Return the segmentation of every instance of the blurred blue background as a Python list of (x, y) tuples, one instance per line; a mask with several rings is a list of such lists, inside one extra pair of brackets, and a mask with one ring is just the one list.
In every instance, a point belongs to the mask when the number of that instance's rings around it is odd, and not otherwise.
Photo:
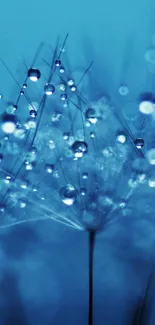
[[(101, 83), (103, 78), (104, 86), (114, 93), (122, 82), (127, 83), (133, 97), (146, 89), (151, 91), (154, 83), (154, 76), (148, 73), (144, 58), (147, 48), (151, 47), (155, 29), (154, 17), (155, 11), (155, 5), (154, 1), (139, 0), (97, 1), (80, 0), (76, 1), (53, 1), (49, 0), (41, 1), (31, 0), (23, 1), (15, 0), (11, 2), (6, 0), (1, 3), (0, 12), (0, 55), (16, 76), (20, 72), (22, 59), (31, 62), (38, 45), (43, 41), (54, 46), (58, 35), (63, 38), (68, 31), (69, 33), (68, 45), (69, 51), (69, 58), (73, 66), (84, 67), (93, 59), (97, 68), (97, 77)], [(87, 233), (72, 230), (65, 226), (51, 221), (38, 221), (38, 223), (1, 230), (0, 235), (0, 325), (63, 325), (86, 325), (88, 309), (88, 237)], [(97, 237), (95, 249), (94, 284), (94, 324), (121, 325), (136, 324), (136, 315), (147, 287), (148, 291), (143, 317), (143, 323), (153, 325), (155, 321), (155, 284), (154, 280), (155, 234), (153, 224), (148, 220), (139, 220), (136, 214), (133, 219), (122, 219), (108, 227), (101, 233)], [(0, 92), (9, 97), (12, 93), (13, 81), (0, 64)]]

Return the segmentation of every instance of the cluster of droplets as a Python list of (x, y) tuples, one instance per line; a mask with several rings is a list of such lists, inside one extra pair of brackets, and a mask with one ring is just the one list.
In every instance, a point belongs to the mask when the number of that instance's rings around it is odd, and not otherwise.
[[(128, 215), (128, 202), (132, 202), (132, 198), (140, 188), (155, 188), (155, 176), (151, 168), (155, 163), (155, 149), (152, 144), (148, 143), (144, 133), (148, 125), (153, 129), (154, 99), (146, 94), (135, 103), (127, 103), (118, 116), (117, 108), (110, 98), (104, 94), (99, 98), (90, 102), (82, 92), (79, 81), (70, 76), (68, 67), (65, 61), (67, 36), (60, 51), (54, 51), (51, 62), (44, 62), (49, 74), (46, 79), (41, 69), (35, 68), (37, 61), (33, 62), (21, 87), (19, 86), (19, 96), (15, 103), (6, 102), (1, 95), (1, 103), (4, 111), (1, 116), (0, 143), (0, 221), (2, 227), (29, 221), (50, 218), (79, 230), (90, 229), (99, 230), (107, 222), (120, 211), (120, 215)], [(119, 93), (124, 99), (130, 94), (127, 85), (120, 85)], [(85, 73), (80, 80), (85, 77)]]

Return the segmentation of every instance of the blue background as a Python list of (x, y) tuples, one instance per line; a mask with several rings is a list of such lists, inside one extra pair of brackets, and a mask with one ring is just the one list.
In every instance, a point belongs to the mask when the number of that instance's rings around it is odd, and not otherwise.
[[(123, 0), (113, 1), (96, 0), (60, 1), (47, 0), (43, 1), (30, 0), (24, 1), (16, 0), (12, 1), (2, 1), (0, 8), (0, 57), (2, 57), (16, 76), (22, 68), (22, 57), (30, 63), (41, 40), (54, 45), (58, 34), (62, 37), (69, 31), (68, 47), (69, 51), (69, 56), (73, 66), (82, 65), (93, 59), (98, 68), (96, 77), (101, 81), (107, 78), (107, 87), (112, 91), (118, 88), (121, 82), (127, 83), (134, 96), (146, 88), (152, 89), (153, 77), (148, 74), (144, 58), (145, 51), (151, 46), (151, 40), (155, 32), (155, 25), (154, 21), (155, 7), (154, 1)], [(88, 238), (87, 233), (72, 230), (53, 221), (39, 221), (34, 224), (15, 227), (8, 230), (1, 230), (0, 237), (0, 325), (38, 325), (87, 324), (88, 300)], [(125, 325), (134, 324), (136, 313), (141, 303), (145, 291), (148, 285), (148, 291), (143, 318), (145, 324), (154, 325), (155, 321), (155, 297), (154, 266), (155, 230), (149, 219), (140, 221), (135, 214), (133, 220), (119, 220), (97, 236), (95, 251), (94, 286), (94, 324)], [(13, 81), (1, 64), (0, 69), (0, 92), (8, 96), (12, 93)], [(102, 70), (106, 71), (104, 76)]]

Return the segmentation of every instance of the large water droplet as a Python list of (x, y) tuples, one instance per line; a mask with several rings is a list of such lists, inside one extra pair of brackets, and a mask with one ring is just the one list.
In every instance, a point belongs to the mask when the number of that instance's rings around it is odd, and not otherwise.
[(2, 121), (1, 128), (4, 133), (11, 134), (15, 131), (16, 127), (16, 116), (12, 114), (4, 114), (2, 117)]
[(139, 106), (139, 111), (144, 114), (148, 115), (153, 113), (155, 111), (154, 104), (154, 103), (148, 100), (144, 100), (146, 101), (142, 101)]
[(137, 138), (134, 142), (135, 146), (139, 149), (141, 149), (144, 145), (144, 140), (141, 138)]
[(28, 71), (28, 77), (31, 81), (35, 82), (40, 79), (41, 75), (40, 71), (37, 69), (30, 68)]
[(86, 112), (85, 116), (86, 114), (86, 119), (92, 124), (96, 124), (97, 120), (96, 112), (93, 108), (89, 108)]
[(55, 92), (55, 88), (54, 85), (53, 85), (49, 83), (47, 83), (44, 88), (44, 93), (49, 96), (50, 96)]
[(87, 152), (88, 148), (88, 146), (86, 142), (81, 141), (78, 141), (74, 142), (72, 146), (72, 150), (74, 154), (75, 157), (80, 158), (84, 155), (83, 154)]
[(69, 206), (73, 205), (74, 201), (75, 202), (77, 195), (76, 189), (70, 184), (65, 185), (67, 186), (62, 187), (59, 194), (62, 202), (67, 205)]

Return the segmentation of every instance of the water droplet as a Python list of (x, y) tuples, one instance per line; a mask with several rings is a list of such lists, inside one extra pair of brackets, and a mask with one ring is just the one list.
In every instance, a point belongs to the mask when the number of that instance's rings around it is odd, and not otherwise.
[(61, 94), (60, 97), (62, 101), (65, 101), (67, 98), (67, 94)]
[(95, 138), (96, 134), (95, 132), (90, 132), (90, 136), (91, 138)]
[(118, 132), (116, 136), (117, 142), (122, 143), (120, 144), (124, 144), (126, 141), (127, 140), (126, 135), (124, 132)]
[(144, 101), (142, 101), (139, 105), (139, 111), (144, 114), (148, 115), (153, 113), (155, 111), (154, 104), (152, 101), (146, 100)]
[(35, 82), (40, 79), (41, 75), (40, 71), (37, 69), (30, 68), (28, 71), (28, 77), (31, 81)]
[(74, 92), (78, 89), (77, 88), (75, 85), (71, 85), (73, 86), (70, 86), (70, 90), (73, 92)]
[(22, 189), (28, 189), (28, 188), (30, 184), (28, 180), (22, 180), (20, 186)]
[(50, 174), (53, 172), (54, 166), (53, 164), (46, 164), (45, 167), (46, 172)]
[(60, 84), (59, 87), (61, 91), (65, 91), (66, 89), (66, 88), (65, 84)]
[(126, 207), (126, 201), (123, 200), (119, 202), (119, 207), (122, 209)]
[(64, 67), (60, 67), (59, 71), (62, 75), (65, 71)]
[(49, 83), (47, 83), (44, 88), (44, 93), (49, 96), (50, 96), (55, 92), (55, 88), (53, 84)]
[(37, 192), (39, 188), (39, 186), (35, 185), (32, 186), (32, 191), (35, 192)]
[(144, 145), (144, 140), (141, 138), (137, 138), (134, 142), (135, 146), (139, 149), (141, 149)]
[(85, 115), (87, 120), (92, 124), (96, 124), (97, 121), (96, 112), (93, 108), (89, 108), (86, 112), (86, 114)]
[(55, 148), (55, 144), (53, 140), (49, 140), (48, 145), (51, 150), (53, 150)]
[(61, 64), (61, 60), (57, 59), (55, 62), (55, 64), (58, 68)]
[(6, 184), (10, 184), (12, 180), (12, 176), (10, 175), (6, 175), (5, 178), (5, 180), (4, 180)]
[(154, 178), (153, 176), (149, 178), (148, 183), (149, 187), (154, 188), (155, 188), (155, 176)]
[(20, 199), (19, 202), (19, 207), (21, 208), (25, 208), (27, 205), (27, 201), (23, 199)]
[(88, 146), (86, 142), (81, 141), (78, 141), (74, 142), (72, 146), (72, 150), (74, 154), (75, 157), (79, 158), (83, 157), (83, 154), (87, 153), (88, 149)]
[(144, 173), (140, 173), (138, 174), (137, 175), (137, 181), (139, 184), (143, 184), (146, 183), (147, 179), (147, 175)]
[(72, 185), (68, 184), (62, 188), (61, 189), (59, 195), (60, 193), (60, 198), (63, 203), (69, 206), (73, 205), (74, 201), (75, 202), (77, 195), (76, 190)]
[(66, 108), (68, 107), (68, 102), (66, 100), (63, 104), (63, 107)]
[(8, 141), (9, 140), (9, 136), (7, 135), (4, 136), (4, 141)]
[(33, 168), (33, 164), (26, 160), (25, 163), (25, 168), (27, 171), (31, 171)]
[(80, 194), (83, 196), (85, 196), (87, 191), (86, 188), (80, 188)]
[(121, 85), (118, 90), (118, 91), (121, 96), (125, 96), (128, 95), (129, 91), (128, 87), (126, 86), (128, 85)]
[(37, 112), (34, 110), (30, 110), (30, 112), (29, 113), (32, 118), (35, 118), (37, 116)]
[(66, 141), (69, 139), (70, 133), (68, 132), (64, 132), (63, 135), (63, 139)]
[(68, 140), (67, 141), (69, 146), (72, 146), (74, 143), (74, 135), (73, 137), (70, 133)]
[(0, 212), (3, 213), (6, 211), (6, 206), (4, 204), (0, 203)]
[(2, 117), (2, 123), (1, 128), (4, 133), (11, 134), (15, 131), (16, 127), (16, 123), (17, 121), (15, 115), (9, 114), (4, 114)]
[(84, 179), (88, 179), (88, 173), (87, 172), (83, 172), (82, 175), (83, 180)]
[(68, 83), (69, 87), (70, 86), (74, 85), (74, 81), (71, 79), (69, 79), (67, 83)]

